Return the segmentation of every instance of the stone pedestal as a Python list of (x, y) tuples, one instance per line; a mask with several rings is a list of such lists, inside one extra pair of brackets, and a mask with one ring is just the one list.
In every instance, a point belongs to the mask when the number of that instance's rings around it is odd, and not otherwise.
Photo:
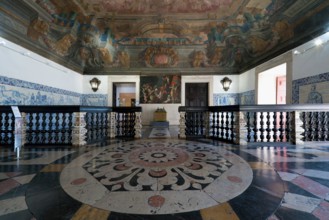
[(186, 125), (185, 112), (180, 112), (180, 116), (179, 123), (180, 121), (179, 128), (179, 138), (186, 138), (185, 129), (186, 131)]
[(135, 136), (133, 137), (137, 138), (141, 138), (142, 136), (142, 127), (141, 112), (136, 112), (135, 115), (135, 126), (134, 124)]
[(301, 121), (300, 116), (301, 112), (297, 111), (293, 111), (291, 114), (291, 123), (292, 127), (291, 134), (291, 142), (294, 144), (304, 144), (302, 133), (304, 133), (304, 130), (302, 126), (303, 124), (302, 119)]
[(233, 140), (235, 144), (243, 145), (247, 145), (246, 137), (247, 133), (246, 122), (244, 118), (244, 113), (242, 112), (234, 112), (234, 124), (233, 128), (234, 136), (234, 140)]
[(111, 139), (115, 138), (116, 136), (116, 117), (117, 113), (115, 112), (110, 112), (109, 115), (109, 131), (110, 129), (109, 134)]
[(72, 145), (75, 146), (81, 146), (86, 145), (86, 136), (87, 132), (85, 118), (86, 112), (74, 112), (73, 117), (74, 115), (74, 123), (72, 129)]

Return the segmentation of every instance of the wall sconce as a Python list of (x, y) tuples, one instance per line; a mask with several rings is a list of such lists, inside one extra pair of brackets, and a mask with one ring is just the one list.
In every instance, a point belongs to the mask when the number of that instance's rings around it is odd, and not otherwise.
[(227, 77), (225, 77), (220, 81), (223, 86), (224, 91), (228, 91), (228, 89), (229, 89), (232, 82), (232, 80)]
[(90, 79), (90, 84), (93, 91), (96, 92), (97, 91), (99, 86), (101, 82), (100, 80), (95, 77), (95, 79), (94, 77), (91, 81)]

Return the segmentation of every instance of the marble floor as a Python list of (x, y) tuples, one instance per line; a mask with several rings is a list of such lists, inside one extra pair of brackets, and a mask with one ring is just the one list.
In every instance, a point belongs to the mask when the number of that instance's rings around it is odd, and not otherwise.
[(270, 220), (285, 219), (311, 220), (316, 219), (329, 220), (329, 143), (316, 144), (308, 143), (296, 146), (284, 143), (266, 144), (251, 144), (247, 146), (238, 146), (207, 139), (187, 140), (178, 139), (178, 128), (171, 125), (169, 129), (145, 127), (143, 131), (143, 138), (138, 140), (112, 140), (107, 143), (99, 143), (78, 148), (66, 147), (53, 147), (23, 148), (19, 160), (12, 150), (0, 147), (0, 219), (31, 220), (71, 219), (76, 220), (84, 219), (135, 220), (179, 220), (266, 219)]

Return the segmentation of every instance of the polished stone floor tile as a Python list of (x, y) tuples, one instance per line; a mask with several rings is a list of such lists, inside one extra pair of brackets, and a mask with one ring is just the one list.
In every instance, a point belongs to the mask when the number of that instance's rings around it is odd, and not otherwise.
[(179, 129), (169, 126), (170, 138), (149, 138), (152, 127), (143, 128), (143, 138), (138, 140), (113, 140), (77, 148), (31, 148), (25, 149), (19, 161), (11, 150), (0, 148), (0, 220), (15, 219), (26, 219), (30, 220), (41, 219), (53, 220), (61, 219), (86, 220), (90, 219), (129, 220), (249, 220), (311, 220), (315, 219), (329, 220), (329, 145), (304, 144), (306, 146), (296, 146), (284, 143), (266, 144), (258, 143), (245, 146), (234, 145), (208, 139), (181, 140), (177, 138)]
[(328, 194), (329, 196), (329, 188), (318, 183), (306, 177), (300, 176), (298, 177), (291, 182), (293, 183), (301, 188), (302, 188), (311, 193), (323, 199), (327, 197)]
[(301, 211), (311, 213), (320, 205), (321, 201), (320, 199), (312, 198), (296, 194), (290, 193), (285, 193), (282, 204), (283, 208), (284, 207)]
[(16, 181), (12, 179), (7, 179), (5, 180), (0, 182), (0, 195), (2, 195), (19, 186), (20, 185), (19, 182)]
[(0, 216), (16, 212), (24, 210), (27, 210), (28, 208), (25, 201), (25, 197), (24, 196), (20, 196), (11, 199), (1, 200), (0, 203)]
[[(305, 212), (293, 209), (290, 209), (282, 206), (276, 211), (275, 215), (279, 218), (277, 219), (284, 220), (318, 220), (320, 219), (310, 213)], [(326, 220), (325, 218), (324, 220)]]

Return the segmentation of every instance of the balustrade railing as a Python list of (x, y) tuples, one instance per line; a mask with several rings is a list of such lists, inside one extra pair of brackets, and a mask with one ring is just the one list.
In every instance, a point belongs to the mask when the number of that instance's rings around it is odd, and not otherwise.
[(15, 126), (14, 128), (15, 122), (15, 118), (10, 106), (0, 106), (0, 146), (12, 146), (14, 143), (14, 132)]
[(112, 110), (116, 113), (116, 136), (119, 137), (138, 137), (136, 136), (141, 137), (141, 135), (140, 131), (137, 131), (136, 126), (138, 124), (142, 121), (138, 122), (136, 121), (140, 120), (141, 113), (141, 107), (116, 107)]
[[(203, 134), (198, 137), (205, 136), (210, 137), (234, 143), (245, 144), (249, 142), (285, 142), (302, 143), (305, 141), (329, 141), (329, 104), (316, 105), (312, 104), (308, 105), (304, 105), (269, 105), (231, 106), (215, 106), (199, 108), (200, 107), (180, 107), (179, 110), (181, 116), (180, 125), (180, 137), (195, 137), (195, 134)], [(198, 115), (207, 115), (208, 117), (202, 119), (203, 125), (196, 126)], [(192, 126), (192, 128), (187, 127)]]
[[(128, 107), (111, 109), (111, 107), (59, 106), (18, 106), (21, 113), (24, 125), (21, 129), (23, 144), (28, 145), (83, 145), (85, 144), (117, 137), (141, 137), (141, 107)], [(14, 146), (15, 118), (10, 106), (0, 106), (0, 146)]]

